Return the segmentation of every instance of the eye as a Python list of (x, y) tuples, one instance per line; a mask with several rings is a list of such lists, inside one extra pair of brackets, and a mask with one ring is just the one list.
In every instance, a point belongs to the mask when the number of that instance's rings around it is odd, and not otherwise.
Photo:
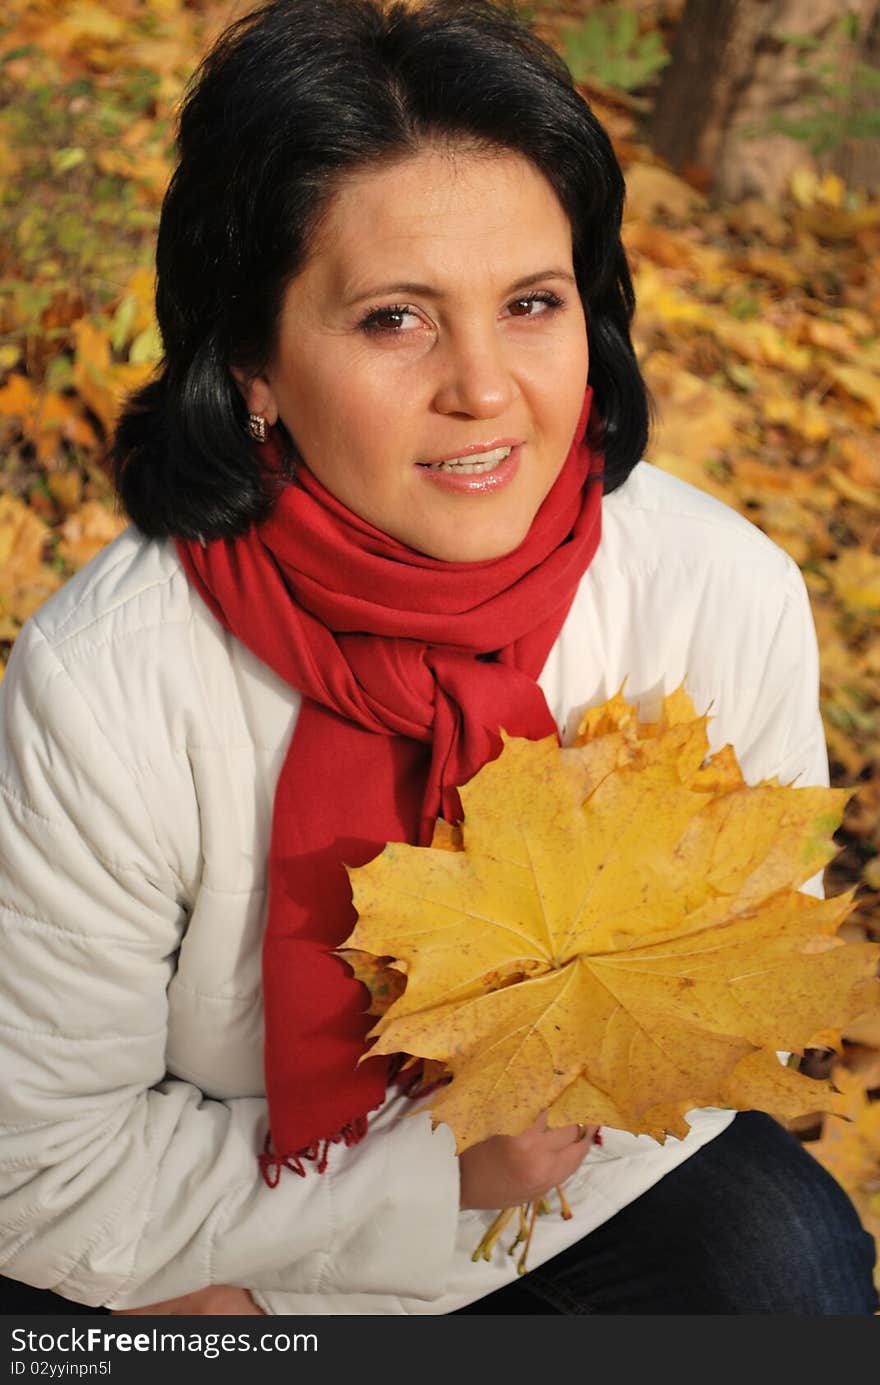
[(563, 306), (563, 300), (556, 294), (548, 290), (538, 290), (515, 300), (508, 305), (508, 311), (515, 317), (532, 317), (543, 316)]
[(415, 326), (419, 326), (419, 320), (415, 312), (406, 305), (392, 305), (370, 309), (360, 323), (360, 328), (366, 332), (376, 334), (398, 335), (404, 332), (414, 330), (413, 324), (406, 326), (406, 320), (410, 318)]

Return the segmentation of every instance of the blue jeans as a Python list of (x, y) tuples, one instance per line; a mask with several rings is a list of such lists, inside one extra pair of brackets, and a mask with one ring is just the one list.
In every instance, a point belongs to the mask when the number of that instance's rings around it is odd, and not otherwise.
[(871, 1275), (876, 1249), (844, 1191), (790, 1133), (763, 1112), (740, 1113), (723, 1133), (588, 1236), (514, 1283), (458, 1311), (471, 1314), (724, 1314), (871, 1315), (879, 1306)]

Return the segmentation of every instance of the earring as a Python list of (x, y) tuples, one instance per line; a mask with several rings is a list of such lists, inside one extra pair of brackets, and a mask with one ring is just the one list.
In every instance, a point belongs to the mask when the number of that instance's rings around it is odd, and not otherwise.
[(266, 441), (268, 434), (268, 426), (267, 421), (262, 415), (258, 414), (250, 413), (248, 419), (248, 430), (252, 438), (261, 443)]

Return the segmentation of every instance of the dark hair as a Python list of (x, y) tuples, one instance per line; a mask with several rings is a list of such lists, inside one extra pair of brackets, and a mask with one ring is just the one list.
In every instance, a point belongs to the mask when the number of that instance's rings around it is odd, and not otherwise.
[(268, 477), (247, 434), (247, 411), (229, 366), (256, 373), (271, 359), (285, 287), (301, 266), (323, 209), (347, 170), (402, 157), (439, 138), (519, 152), (544, 174), (560, 199), (573, 227), (574, 265), (588, 323), (595, 442), (605, 448), (606, 492), (621, 484), (642, 454), (648, 434), (648, 398), (629, 337), (635, 297), (620, 234), (625, 183), (607, 135), (577, 91), (562, 59), (523, 25), (513, 10), (482, 0), (299, 0), (275, 0), (228, 28), (198, 70), (181, 109), (178, 163), (163, 204), (157, 246), (157, 314), (165, 351), (160, 374), (130, 400), (117, 429), (114, 451), (116, 485), (129, 516), (148, 536), (227, 537), (267, 514), (290, 469)]

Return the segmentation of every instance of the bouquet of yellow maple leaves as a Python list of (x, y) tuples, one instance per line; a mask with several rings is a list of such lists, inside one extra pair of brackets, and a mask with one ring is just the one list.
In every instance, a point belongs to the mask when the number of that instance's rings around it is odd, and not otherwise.
[(730, 746), (710, 757), (705, 723), (681, 689), (665, 699), (661, 720), (643, 724), (621, 694), (585, 715), (573, 747), (505, 738), (504, 749), (460, 791), (465, 818), (457, 825), (439, 822), (430, 849), (390, 843), (374, 861), (350, 872), (359, 920), (342, 953), (373, 992), (375, 1053), (405, 1053), (447, 1076), (428, 1102), (433, 1120), (452, 1127), (459, 1151), (497, 1134), (519, 1134), (546, 1110), (548, 1125), (605, 1125), (658, 1139), (687, 1134), (686, 1111), (702, 1106), (765, 1110), (782, 1120), (821, 1110), (845, 1112), (846, 1103), (829, 1081), (816, 1081), (781, 1063), (777, 1054), (831, 1041), (846, 1021), (878, 1004), (877, 944), (845, 942), (835, 935), (853, 907), (852, 893), (821, 900), (798, 890), (836, 854), (832, 836), (842, 816), (847, 791), (745, 783)]

